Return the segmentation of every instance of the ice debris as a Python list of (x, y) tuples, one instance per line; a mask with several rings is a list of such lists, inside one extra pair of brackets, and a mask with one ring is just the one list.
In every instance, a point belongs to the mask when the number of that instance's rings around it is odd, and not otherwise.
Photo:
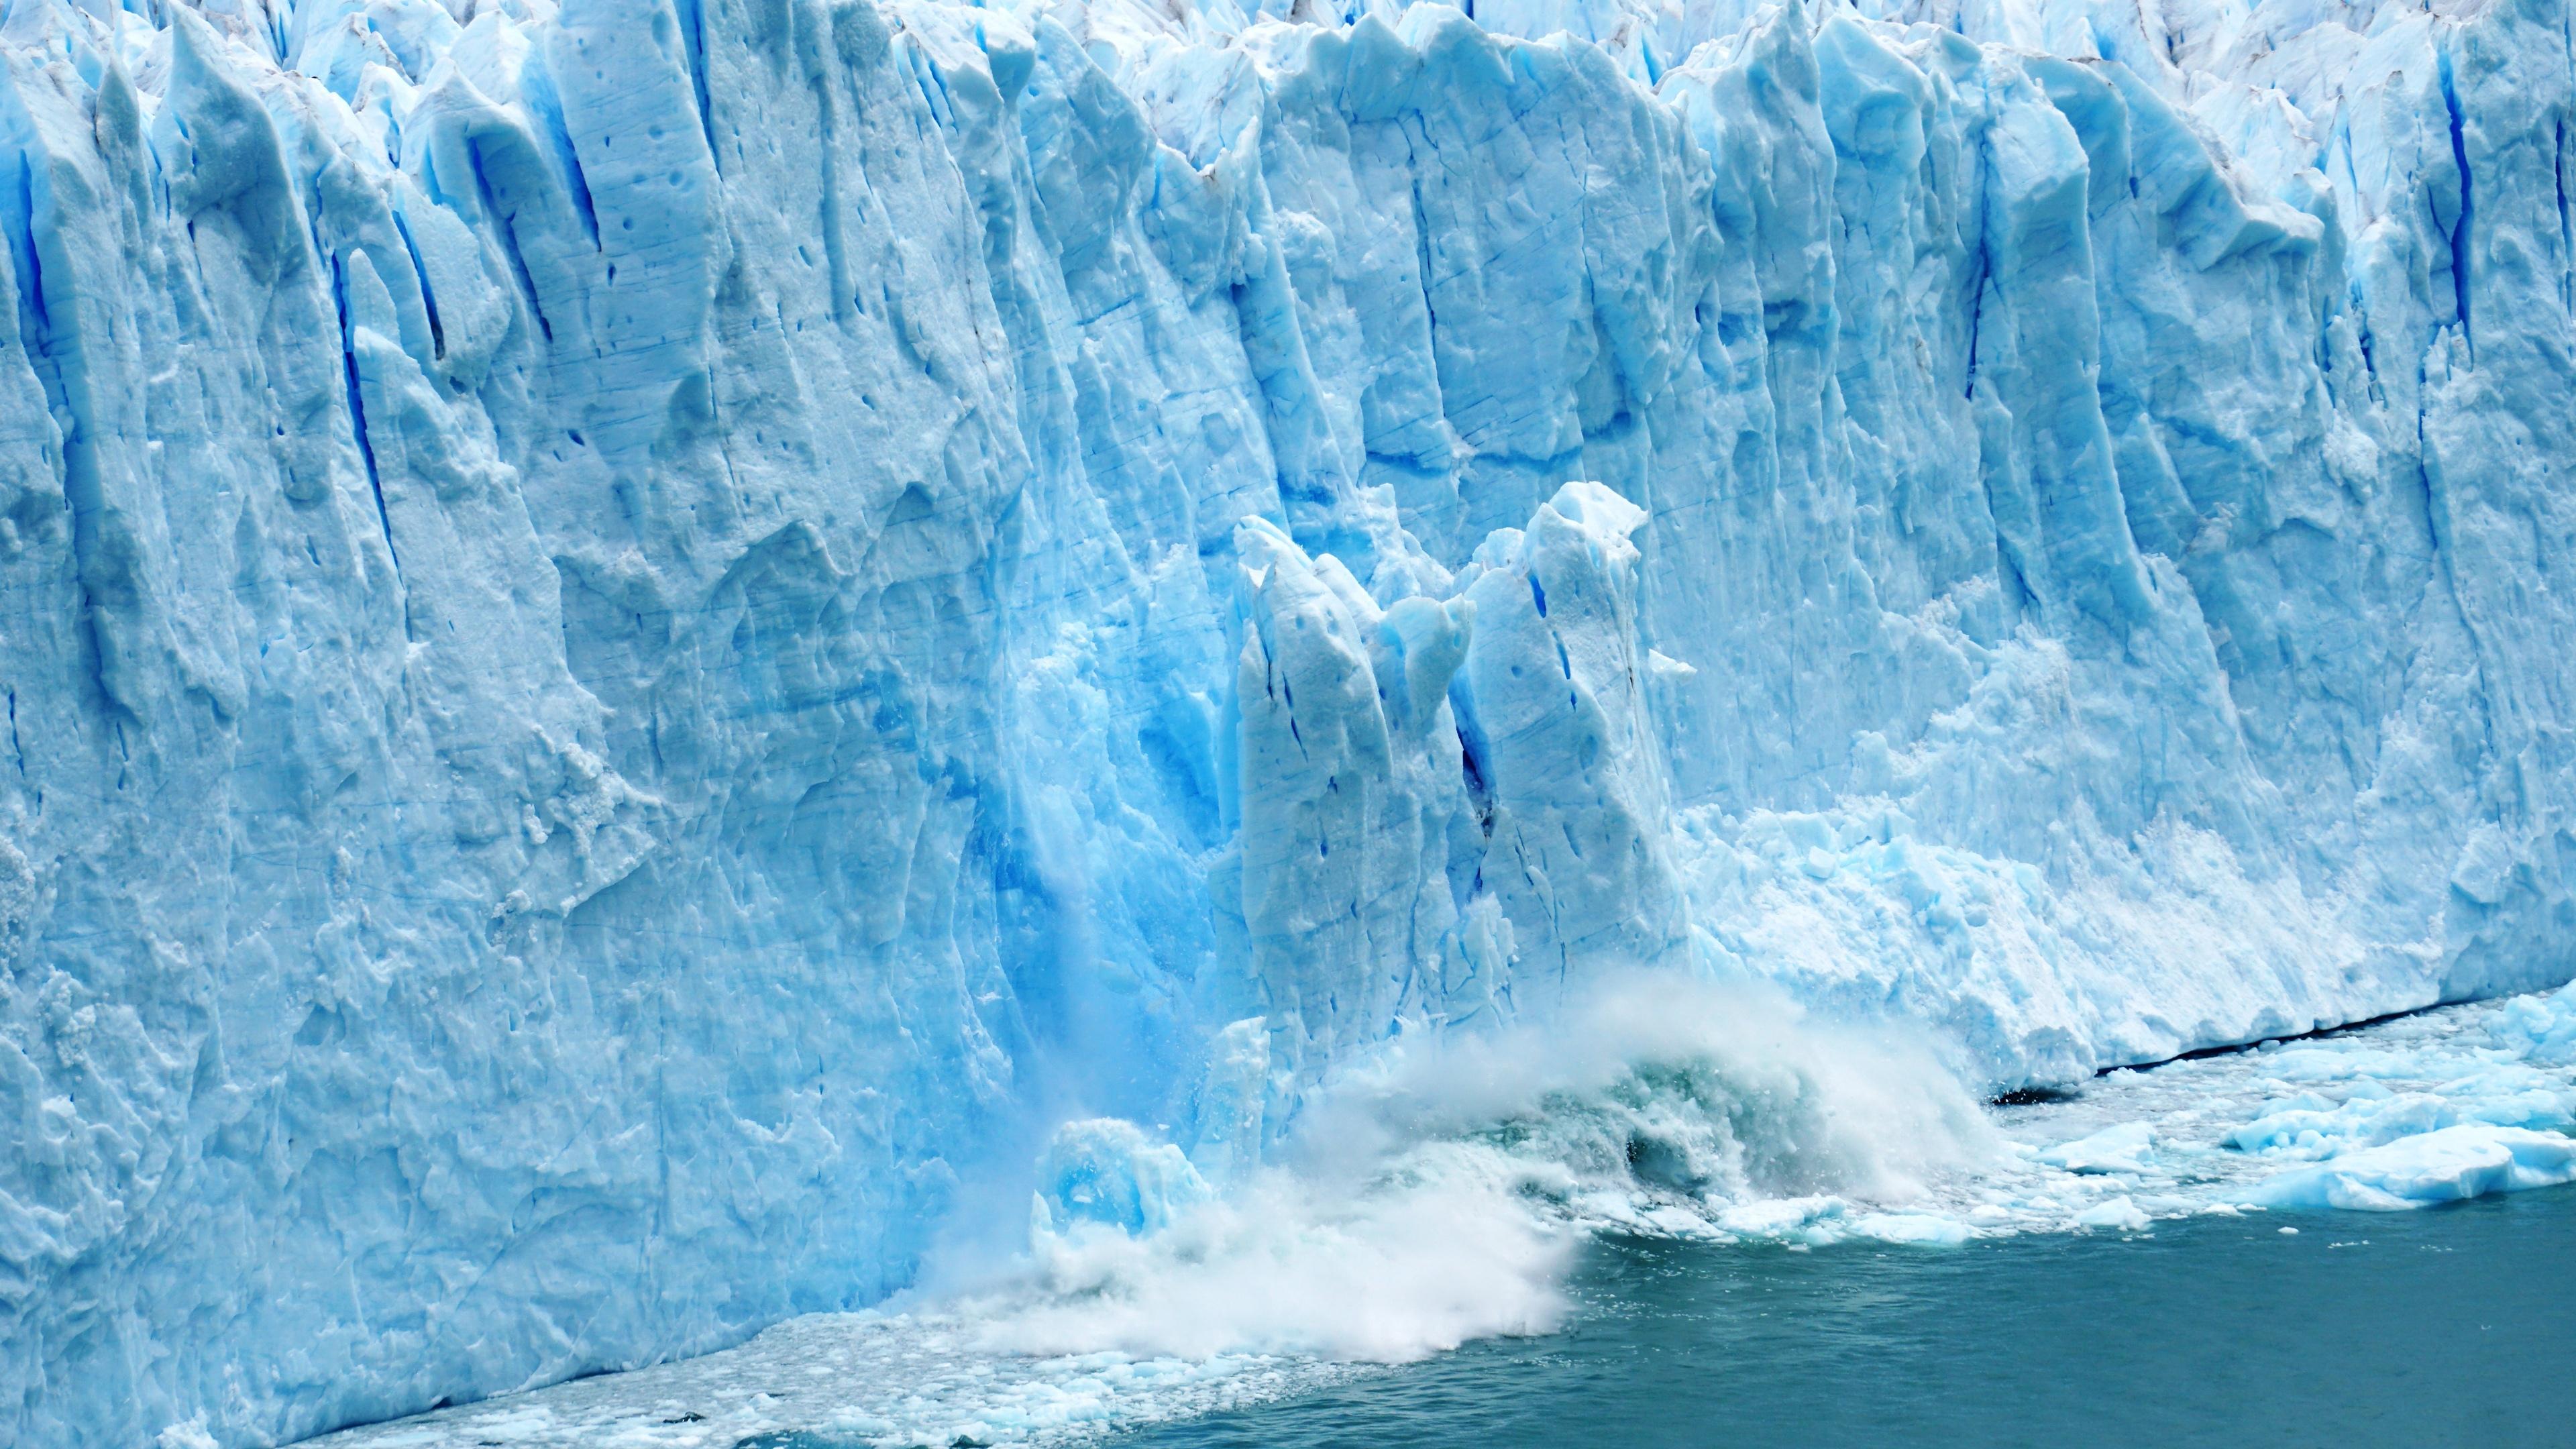
[(2535, 1067), (2576, 1065), (2576, 983), (2553, 994), (2519, 997), (2506, 1002), (2488, 1028), (2511, 1057)]
[(1207, 1184), (1178, 1146), (1153, 1140), (1134, 1124), (1118, 1119), (1086, 1119), (1060, 1125), (1049, 1142), (1039, 1166), (1042, 1185), (1032, 1201), (1033, 1232), (1046, 1235), (1088, 1224), (1103, 1225), (1132, 1236), (1168, 1229), (1178, 1215), (1210, 1197)]
[[(1634, 1049), (1635, 1078), (1676, 1088), (1674, 1037), (1642, 1028), (1678, 1013), (1673, 995), (1648, 992), (1551, 1053), (1530, 1053), (1542, 1082), (1499, 1081), (1470, 1053), (1356, 1081), (1359, 1100), (1294, 1171), (1266, 1166), (1142, 1229), (1121, 1223), (1031, 1240), (1042, 1273), (1029, 1284), (881, 1315), (801, 1318), (734, 1352), (348, 1434), (331, 1449), (462, 1449), (487, 1440), (540, 1449), (623, 1443), (642, 1449), (720, 1449), (749, 1433), (820, 1429), (874, 1445), (946, 1444), (961, 1433), (996, 1443), (1043, 1444), (1296, 1391), (1475, 1332), (1531, 1331), (1548, 1323), (1548, 1285), (1570, 1243), (1549, 1226), (1701, 1237), (1757, 1253), (1954, 1248), (2012, 1233), (2073, 1231), (2126, 1238), (2178, 1217), (2413, 1206), (2566, 1180), (2576, 1138), (2524, 1129), (2432, 1128), (2305, 1165), (2289, 1153), (2234, 1146), (2232, 1124), (2267, 1109), (2268, 1069), (2287, 1054), (2425, 1074), (2473, 1113), (2487, 1071), (2523, 1064), (2519, 1023), (2541, 999), (2447, 1009), (2334, 1038), (2114, 1074), (2072, 1098), (1997, 1112), (2010, 1131), (2054, 1144), (2013, 1153), (1955, 1152), (1943, 1171), (1866, 1180), (1829, 1152), (1806, 1162), (1837, 1190), (1780, 1196), (1741, 1180), (1696, 1198), (1674, 1193), (1666, 1169), (1592, 1151), (1608, 1100), (1564, 1090), (1598, 1075), (1597, 1045)], [(1085, 1122), (1068, 1127), (1043, 1163), (1080, 1158), (1166, 1181), (1171, 1163), (1143, 1127)], [(1735, 1059), (1718, 1077), (1752, 1085), (1799, 1024), (1751, 1004), (1734, 1039), (1700, 1034), (1701, 1055)], [(2138, 1157), (2135, 1171), (2076, 1171), (2044, 1161), (2090, 1139), (2133, 1148), (2153, 1123), (2165, 1151)], [(2360, 1103), (2431, 1094), (2369, 1091), (2415, 1077), (2342, 1078)], [(1630, 1092), (1615, 1121), (1633, 1128), (1654, 1098)], [(2576, 1093), (2576, 1068), (2541, 1068), (2542, 1081)], [(1897, 1081), (1929, 1085), (1884, 1056)], [(1850, 1084), (1821, 1090), (1855, 1106)]]
[(2076, 1173), (2139, 1173), (2153, 1162), (2154, 1127), (2146, 1122), (2132, 1122), (2110, 1127), (2075, 1141), (2044, 1149), (2036, 1154), (2037, 1162)]
[(2463, 1123), (2336, 1155), (2312, 1166), (2284, 1172), (2254, 1187), (2247, 1200), (2263, 1206), (2381, 1210), (2401, 1210), (2497, 1193), (2553, 1186), (2576, 1181), (2576, 1141), (2565, 1134)]

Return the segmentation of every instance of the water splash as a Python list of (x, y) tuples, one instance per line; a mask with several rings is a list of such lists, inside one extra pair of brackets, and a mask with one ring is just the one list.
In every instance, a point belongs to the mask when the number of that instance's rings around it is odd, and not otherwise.
[(2466, 1137), (2557, 1136), (2576, 1119), (2576, 992), (2430, 1012), (2345, 1036), (2113, 1073), (2056, 1101), (1984, 1110), (1920, 1033), (1817, 1021), (1771, 992), (1647, 974), (1615, 981), (1552, 1025), (1396, 1043), (1339, 1075), (1307, 1102), (1266, 1163), (1234, 1133), (1222, 1185), (1146, 1128), (1108, 1118), (1067, 1123), (1042, 1155), (1024, 1248), (959, 1280), (973, 1286), (878, 1313), (800, 1318), (726, 1354), (537, 1392), (335, 1437), (334, 1449), (545, 1449), (612, 1442), (640, 1449), (850, 1449), (862, 1446), (1059, 1443), (1288, 1394), (1489, 1336), (1549, 1332), (1568, 1310), (1561, 1282), (1583, 1237), (1604, 1230), (1740, 1241), (1751, 1251), (1806, 1251), (1851, 1241), (1940, 1247), (2024, 1231), (2144, 1234), (2177, 1215), (2249, 1212), (2338, 1161), (2367, 1167), (2389, 1148), (2428, 1143), (2476, 1168)]

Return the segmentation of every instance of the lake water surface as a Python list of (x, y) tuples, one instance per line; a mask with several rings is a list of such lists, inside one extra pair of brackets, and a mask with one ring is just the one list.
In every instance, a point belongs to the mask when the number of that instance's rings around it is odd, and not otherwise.
[(1164, 1426), (1117, 1440), (1128, 1449), (1323, 1449), (1327, 1446), (1487, 1449), (1548, 1446), (2101, 1446), (2105, 1445), (2576, 1446), (2576, 1188), (2560, 1187), (2409, 1213), (2300, 1213), (2167, 1221), (2132, 1236), (2031, 1234), (1938, 1251), (1848, 1244), (1806, 1253), (1770, 1246), (1608, 1237), (1591, 1244), (1573, 1285), (1581, 1308), (1563, 1332), (1545, 1338), (1487, 1341), (1425, 1363), (1357, 1376), (1289, 1400)]

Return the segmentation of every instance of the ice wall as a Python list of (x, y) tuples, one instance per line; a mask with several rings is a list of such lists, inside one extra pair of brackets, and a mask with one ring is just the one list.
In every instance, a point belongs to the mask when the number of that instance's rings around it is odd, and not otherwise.
[(14, 0), (0, 42), (0, 685), (0, 1437), (23, 1445), (248, 1444), (726, 1342), (791, 1312), (865, 1302), (900, 1284), (964, 1181), (1068, 1115), (1158, 1123), (1216, 1176), (1331, 1063), (1388, 1034), (1542, 1013), (1590, 974), (1644, 960), (1779, 979), (1823, 1009), (1921, 1016), (2000, 1084), (2569, 977), (2576, 888), (2571, 261), (2564, 0), (2446, 6), (1977, 0), (1888, 11), (1601, 0), (1403, 7), (675, 0)]

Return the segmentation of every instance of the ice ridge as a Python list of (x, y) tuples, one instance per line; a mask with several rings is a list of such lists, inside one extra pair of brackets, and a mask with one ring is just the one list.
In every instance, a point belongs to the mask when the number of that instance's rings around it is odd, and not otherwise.
[(675, 0), (11, 0), (0, 34), (0, 1196), (0, 1437), (23, 1445), (252, 1444), (732, 1342), (792, 1313), (868, 1304), (908, 1281), (942, 1215), (1069, 1120), (1182, 1191), (1252, 1159), (1327, 1071), (1394, 1035), (1541, 1019), (1587, 981), (1641, 965), (1776, 982), (1821, 1015), (1918, 1019), (1997, 1087), (2566, 980), (2576, 899), (2576, 607), (2559, 594), (2576, 534), (2570, 25), (2565, 3), (1508, 1), (1478, 5)]

